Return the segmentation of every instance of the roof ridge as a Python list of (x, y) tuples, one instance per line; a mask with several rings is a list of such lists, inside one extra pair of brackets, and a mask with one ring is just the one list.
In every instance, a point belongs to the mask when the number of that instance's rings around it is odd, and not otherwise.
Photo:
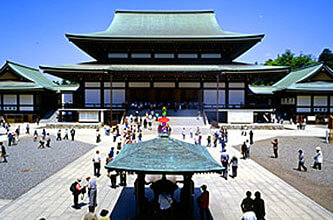
[(7, 63), (13, 64), (24, 68), (30, 69), (36, 71), (40, 72), (39, 71), (39, 69), (27, 66), (24, 65), (19, 63), (8, 60), (6, 60), (6, 64)]
[(115, 13), (125, 13), (142, 14), (183, 14), (204, 13), (215, 13), (213, 9), (194, 10), (128, 10), (116, 9)]
[(306, 66), (300, 67), (293, 70), (290, 72), (294, 72), (299, 71), (304, 69), (313, 67), (319, 65), (317, 66), (324, 64), (322, 63), (324, 62), (320, 61), (317, 63), (311, 64)]

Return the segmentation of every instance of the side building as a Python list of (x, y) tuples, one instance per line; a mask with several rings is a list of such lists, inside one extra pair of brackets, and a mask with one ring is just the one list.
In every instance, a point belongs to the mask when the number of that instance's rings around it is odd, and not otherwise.
[(68, 93), (71, 93), (77, 89), (77, 86), (58, 86), (52, 82), (37, 69), (29, 67), (7, 60), (0, 70), (0, 116), (4, 117), (9, 122), (32, 122), (42, 118), (45, 114), (50, 113), (59, 108), (61, 101), (61, 97)]
[(200, 109), (205, 112), (211, 120), (218, 120), (222, 122), (245, 122), (250, 123), (254, 121), (253, 115), (257, 112), (271, 112), (270, 105), (257, 105), (249, 99), (249, 83), (259, 78), (269, 78), (273, 74), (279, 74), (284, 75), (289, 72), (289, 67), (268, 66), (236, 62), (235, 60), (263, 39), (264, 34), (240, 34), (223, 31), (219, 26), (213, 11), (129, 11), (117, 10), (110, 26), (106, 31), (87, 34), (66, 34), (67, 39), (93, 58), (92, 62), (59, 66), (39, 66), (43, 71), (80, 84), (79, 88), (73, 97), (73, 106), (69, 108), (62, 108), (62, 115), (71, 114), (78, 114), (77, 121), (97, 121), (110, 122), (111, 118), (119, 120), (124, 113), (129, 111), (132, 103), (169, 104), (186, 108)]
[(307, 118), (311, 121), (324, 122), (330, 114), (333, 114), (333, 70), (322, 63), (312, 65), (293, 70), (287, 75), (271, 86), (266, 86), (262, 87), (258, 86), (250, 86), (250, 91), (257, 96), (261, 96), (263, 100), (271, 100), (272, 105), (280, 115), (281, 118), (288, 119), (292, 118), (293, 120)]

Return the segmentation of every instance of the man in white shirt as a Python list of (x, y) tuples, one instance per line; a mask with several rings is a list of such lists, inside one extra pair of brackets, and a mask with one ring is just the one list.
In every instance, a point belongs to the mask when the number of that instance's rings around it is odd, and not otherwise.
[(313, 168), (316, 169), (322, 170), (321, 169), (321, 165), (323, 161), (323, 157), (322, 154), (321, 149), (322, 148), (318, 147), (316, 149), (316, 154), (314, 158), (315, 161), (314, 162)]
[(99, 150), (97, 150), (96, 153), (93, 158), (94, 170), (94, 175), (97, 177), (101, 176), (100, 175), (101, 159), (100, 155), (99, 154)]

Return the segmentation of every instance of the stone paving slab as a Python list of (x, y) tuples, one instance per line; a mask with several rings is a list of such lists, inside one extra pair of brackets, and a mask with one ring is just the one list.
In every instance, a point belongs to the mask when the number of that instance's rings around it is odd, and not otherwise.
[[(259, 190), (266, 204), (267, 219), (333, 219), (333, 215), (325, 209), (255, 162), (251, 160), (241, 161), (239, 163), (238, 176), (234, 179), (230, 178), (226, 181), (217, 174), (199, 174), (194, 176), (195, 187), (199, 187), (203, 184), (207, 185), (211, 195), (210, 202), (210, 210), (214, 219), (240, 219), (241, 215), (240, 204), (247, 190), (254, 192)], [(93, 170), (91, 159), (96, 149), (93, 149), (87, 153), (50, 177), (25, 194), (0, 209), (0, 219), (36, 219), (43, 217), (50, 219), (82, 219), (83, 215), (87, 212), (86, 206), (79, 210), (75, 210), (71, 208), (73, 198), (69, 190), (70, 184), (79, 176), (85, 177), (92, 174)], [(106, 171), (102, 168), (102, 176), (97, 179), (98, 191), (97, 201), (98, 205), (97, 210), (97, 214), (102, 209), (107, 209), (111, 212), (121, 192), (122, 188), (110, 189), (110, 179), (105, 175)], [(280, 135), (292, 135), (298, 133), (293, 131), (255, 131), (255, 140), (270, 138)], [(108, 151), (113, 144), (110, 137), (102, 137), (103, 142), (96, 147), (101, 151), (103, 165)], [(94, 141), (94, 132), (90, 131), (80, 131), (81, 135), (79, 140), (91, 143)], [(240, 131), (229, 131), (230, 140), (229, 144), (238, 144), (242, 141), (239, 137)], [(215, 159), (219, 161), (220, 152), (220, 148), (211, 148), (209, 150)], [(128, 185), (132, 187), (136, 175), (128, 175)], [(239, 158), (239, 152), (228, 146), (228, 151), (230, 155), (237, 155)], [(144, 140), (156, 137), (152, 135), (145, 135)], [(172, 135), (176, 138), (181, 138), (180, 135)], [(319, 132), (311, 135), (320, 135), (321, 131)], [(191, 142), (194, 140), (186, 140)]]

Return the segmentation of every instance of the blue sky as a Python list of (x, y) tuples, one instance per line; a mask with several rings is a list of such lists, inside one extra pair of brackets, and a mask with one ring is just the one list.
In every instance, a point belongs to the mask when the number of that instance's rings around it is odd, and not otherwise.
[(105, 30), (112, 20), (115, 9), (152, 10), (173, 10), (214, 9), (219, 23), (223, 30), (241, 33), (265, 33), (265, 39), (237, 60), (241, 61), (262, 63), (269, 58), (275, 58), (279, 53), (283, 53), (287, 48), (296, 53), (311, 54), (317, 57), (323, 49), (327, 47), (333, 49), (333, 19), (331, 14), (333, 10), (333, 0), (327, 0), (236, 0), (232, 1), (218, 0), (166, 0), (162, 1), (154, 0), (107, 0), (48, 0), (19, 0), (1, 0), (0, 27), (0, 63), (4, 63), (7, 59), (31, 66), (36, 67), (41, 64), (50, 65), (58, 65), (76, 63), (91, 60), (91, 58), (78, 49), (64, 37), (65, 33), (87, 33)]

